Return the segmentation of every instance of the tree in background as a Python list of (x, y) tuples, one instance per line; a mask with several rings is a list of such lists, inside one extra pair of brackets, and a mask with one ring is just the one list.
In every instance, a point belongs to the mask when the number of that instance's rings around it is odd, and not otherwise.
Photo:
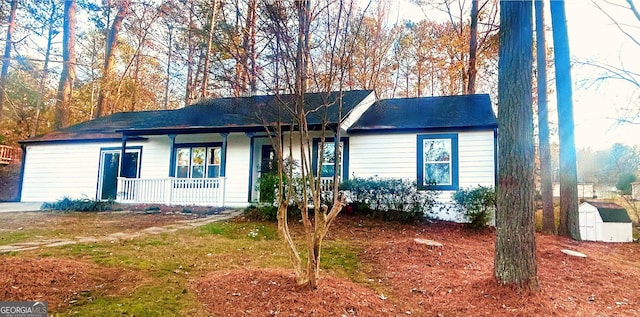
[(470, 29), (469, 52), (468, 75), (468, 79), (466, 93), (469, 94), (475, 94), (475, 86), (477, 71), (476, 62), (477, 64), (477, 50), (478, 46), (477, 42), (478, 24), (478, 17), (479, 11), (478, 4), (479, 0), (472, 0), (470, 16)]
[(3, 111), (4, 105), (6, 98), (7, 93), (6, 92), (7, 83), (8, 79), (9, 67), (11, 59), (11, 54), (13, 42), (13, 36), (16, 24), (16, 14), (18, 6), (18, 0), (12, 0), (7, 24), (8, 24), (6, 35), (5, 46), (2, 63), (2, 66), (0, 74), (0, 123), (3, 119)]
[(553, 203), (553, 187), (551, 173), (551, 159), (549, 139), (549, 127), (547, 103), (547, 80), (546, 45), (544, 19), (544, 5), (542, 0), (535, 0), (536, 49), (537, 67), (537, 91), (539, 142), (540, 170), (541, 177), (540, 182), (542, 202), (543, 216), (542, 230), (546, 233), (555, 234), (556, 230), (554, 206)]
[(64, 29), (63, 40), (63, 65), (58, 90), (58, 94), (55, 109), (55, 113), (54, 128), (59, 129), (69, 125), (70, 109), (73, 96), (73, 90), (76, 77), (76, 55), (75, 51), (76, 29), (76, 0), (65, 1), (63, 29)]
[[(293, 63), (293, 51), (269, 46), (274, 42), (268, 3), (254, 0), (217, 1), (209, 0), (134, 1), (124, 0), (83, 0), (78, 3), (78, 12), (94, 23), (79, 25), (76, 46), (78, 62), (74, 91), (73, 110), (69, 115), (69, 124), (87, 120), (100, 114), (179, 107), (189, 104), (203, 97), (239, 96), (257, 93), (274, 93), (274, 82), (288, 82), (282, 68), (285, 63)], [(391, 21), (388, 3), (383, 2), (374, 10), (364, 10), (354, 5), (350, 23), (360, 25), (359, 29), (343, 32), (339, 40), (353, 42), (351, 58), (335, 63), (345, 68), (345, 89), (375, 88), (379, 97), (439, 95), (456, 95), (468, 90), (468, 58), (470, 30), (468, 8), (464, 5), (452, 21)], [(49, 131), (53, 125), (49, 104), (56, 91), (62, 64), (60, 43), (47, 39), (47, 31), (42, 28), (45, 24), (47, 7), (40, 4), (63, 6), (64, 0), (27, 0), (24, 6), (18, 6), (18, 18), (29, 22), (16, 25), (16, 31), (21, 41), (14, 44), (12, 54), (22, 62), (29, 61), (44, 83), (41, 102), (31, 107), (42, 110), (40, 115), (35, 111), (32, 118), (37, 124), (30, 124), (31, 135)], [(495, 93), (497, 51), (496, 0), (478, 1), (477, 60), (477, 91)], [(316, 63), (311, 67), (318, 70), (308, 83), (310, 91), (324, 90), (329, 80), (330, 46), (318, 47), (319, 40), (324, 37), (326, 27), (345, 22), (343, 15), (330, 13), (323, 17), (327, 22), (312, 29), (311, 45)], [(39, 4), (37, 17), (25, 8), (32, 4)], [(10, 2), (2, 2), (2, 13), (8, 17)], [(279, 85), (280, 92), (293, 92), (293, 86)], [(50, 24), (51, 36), (60, 31), (60, 26)], [(48, 49), (40, 44), (48, 42), (52, 45)], [(283, 37), (280, 45), (291, 40)]]
[[(100, 86), (100, 91), (94, 115), (94, 117), (100, 117), (113, 112), (112, 108), (113, 98), (114, 83), (113, 79), (114, 75), (115, 60), (115, 53), (118, 43), (118, 38), (123, 21), (129, 13), (130, 4), (130, 0), (123, 0), (118, 3), (113, 5), (118, 7), (117, 13), (107, 31), (107, 35), (105, 44), (105, 48), (103, 72), (102, 84)], [(110, 10), (110, 1), (107, 1), (105, 10)]]
[(416, 1), (423, 9), (427, 18), (432, 10), (440, 11), (448, 17), (448, 21), (443, 24), (446, 36), (440, 36), (443, 45), (439, 52), (444, 53), (443, 63), (440, 70), (445, 76), (441, 82), (445, 83), (440, 95), (451, 95), (475, 93), (478, 89), (486, 93), (493, 93), (495, 88), (495, 78), (491, 78), (496, 74), (498, 43), (498, 25), (497, 21), (498, 15), (498, 1), (492, 0), (486, 0), (482, 1), (472, 0), (469, 6), (467, 1), (459, 0), (442, 0), (440, 1)]
[[(46, 2), (42, 1), (31, 1), (25, 2), (25, 8), (28, 14), (31, 19), (26, 21), (27, 27), (33, 30), (40, 37), (46, 38), (46, 46), (43, 53), (43, 62), (38, 89), (39, 96), (34, 107), (36, 113), (32, 116), (28, 136), (36, 136), (40, 127), (41, 114), (47, 110), (45, 107), (51, 96), (51, 91), (47, 85), (49, 80), (50, 66), (53, 57), (54, 41), (63, 26), (64, 16), (64, 3), (58, 0), (50, 0)], [(43, 51), (38, 47), (39, 52)]]
[(559, 235), (568, 236), (575, 240), (580, 240), (578, 209), (577, 182), (576, 153), (575, 145), (571, 73), (570, 64), (570, 54), (564, 0), (551, 1), (551, 9), (553, 36), (558, 111), (560, 156), (560, 222), (558, 230)]
[[(632, 93), (627, 105), (623, 106), (618, 109), (619, 114), (617, 120), (621, 123), (631, 123), (636, 124), (640, 123), (640, 68), (637, 67), (638, 63), (624, 63), (622, 58), (619, 55), (617, 62), (609, 61), (605, 62), (595, 61), (581, 61), (579, 63), (595, 70), (597, 74), (595, 77), (587, 81), (588, 85), (595, 84), (599, 84), (605, 82), (611, 82), (616, 85), (625, 85)], [(637, 0), (605, 1), (601, 1), (591, 0), (592, 4), (601, 11), (626, 38), (636, 49), (640, 49), (640, 37), (637, 30), (640, 25), (640, 13)]]
[(511, 285), (524, 290), (534, 290), (538, 288), (537, 275), (534, 208), (534, 153), (532, 99), (531, 91), (532, 83), (533, 35), (532, 24), (532, 1), (500, 1), (500, 43), (498, 73), (499, 109), (498, 120), (500, 135), (498, 142), (498, 181), (496, 223), (497, 232), (495, 246), (494, 275), (500, 284)]

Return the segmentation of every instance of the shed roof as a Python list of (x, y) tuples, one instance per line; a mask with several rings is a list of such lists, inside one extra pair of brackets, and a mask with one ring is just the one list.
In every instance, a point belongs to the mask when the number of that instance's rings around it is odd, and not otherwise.
[(614, 203), (604, 202), (596, 202), (588, 201), (587, 203), (595, 207), (598, 211), (603, 222), (611, 222), (630, 223), (632, 222), (630, 218), (626, 209), (619, 205)]
[(490, 128), (497, 128), (497, 120), (492, 108), (489, 95), (485, 94), (469, 95), (388, 99), (380, 100), (374, 103), (349, 130), (349, 132), (360, 132), (390, 130), (450, 130)]
[[(31, 143), (76, 140), (119, 139), (123, 133), (128, 135), (161, 134), (179, 131), (187, 133), (237, 131), (248, 131), (263, 130), (264, 125), (279, 122), (292, 122), (291, 114), (283, 109), (282, 105), (294, 105), (295, 95), (260, 95), (262, 96), (217, 98), (203, 101), (180, 109), (171, 110), (146, 111), (117, 113), (107, 116), (84, 122), (23, 141), (21, 143)], [(341, 96), (343, 117), (348, 114), (367, 97), (372, 94), (373, 90), (354, 90), (354, 91), (323, 93), (310, 93), (305, 95), (305, 108), (310, 112), (306, 120), (310, 126), (321, 124), (326, 116), (328, 123), (336, 123), (338, 119), (338, 103)]]

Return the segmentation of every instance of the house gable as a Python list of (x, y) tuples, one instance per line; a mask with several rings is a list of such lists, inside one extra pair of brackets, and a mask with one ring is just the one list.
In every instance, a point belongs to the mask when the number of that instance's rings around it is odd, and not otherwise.
[(430, 130), (445, 131), (477, 130), (484, 129), (497, 129), (497, 121), (492, 109), (489, 95), (482, 94), (474, 95), (447, 96), (433, 97), (405, 98), (378, 100), (349, 129), (349, 133), (358, 133), (390, 131), (426, 131)]

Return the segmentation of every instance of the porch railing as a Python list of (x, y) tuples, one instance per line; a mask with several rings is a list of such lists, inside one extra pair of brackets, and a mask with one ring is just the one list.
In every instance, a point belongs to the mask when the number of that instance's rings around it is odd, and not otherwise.
[(0, 164), (9, 164), (14, 160), (18, 160), (20, 155), (21, 150), (18, 148), (4, 145), (0, 145)]
[(119, 177), (116, 201), (122, 203), (137, 203), (141, 204), (152, 203), (171, 205), (191, 205), (214, 206), (224, 206), (225, 178), (203, 178), (199, 179), (187, 178), (127, 178)]
[(320, 182), (320, 187), (322, 192), (332, 192), (333, 190), (333, 177), (321, 177)]

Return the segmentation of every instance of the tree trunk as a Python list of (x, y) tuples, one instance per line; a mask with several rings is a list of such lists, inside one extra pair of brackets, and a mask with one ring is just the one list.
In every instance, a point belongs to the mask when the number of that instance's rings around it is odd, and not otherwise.
[(113, 101), (111, 99), (111, 86), (113, 79), (113, 72), (115, 53), (117, 46), (119, 32), (123, 21), (128, 14), (130, 4), (130, 0), (123, 0), (118, 11), (107, 36), (105, 46), (105, 55), (102, 85), (98, 99), (96, 111), (94, 112), (95, 117), (102, 117), (108, 113), (107, 109), (110, 105), (108, 104)]
[(210, 14), (210, 19), (209, 21), (210, 25), (209, 32), (207, 40), (207, 45), (206, 52), (204, 57), (203, 76), (201, 87), (201, 99), (205, 99), (208, 95), (207, 91), (209, 78), (210, 56), (213, 44), (217, 10), (217, 0), (212, 0)]
[(192, 1), (189, 12), (189, 23), (187, 31), (187, 44), (186, 42), (187, 49), (187, 70), (185, 88), (185, 93), (184, 106), (190, 105), (195, 95), (194, 92), (195, 83), (194, 78), (194, 71), (193, 69), (195, 61), (196, 48), (199, 43), (195, 43), (194, 34), (196, 30), (194, 30), (194, 19), (195, 5)]
[(41, 111), (42, 103), (43, 99), (45, 95), (46, 84), (48, 79), (49, 67), (52, 45), (53, 37), (55, 36), (54, 32), (56, 31), (54, 23), (55, 23), (55, 20), (57, 8), (56, 4), (52, 4), (51, 13), (47, 22), (48, 29), (47, 44), (45, 52), (43, 68), (43, 72), (40, 80), (38, 92), (38, 98), (36, 102), (36, 113), (32, 127), (32, 128), (29, 134), (30, 137), (36, 136), (39, 125), (39, 119)]
[(499, 283), (505, 285), (512, 285), (525, 290), (536, 290), (538, 285), (537, 277), (534, 211), (534, 156), (532, 98), (531, 92), (532, 82), (532, 1), (504, 1), (500, 2), (500, 39), (498, 73), (499, 104), (499, 113), (498, 117), (500, 136), (498, 140), (498, 161), (499, 159), (496, 223), (497, 233), (495, 247), (494, 275)]
[(55, 112), (54, 128), (59, 129), (68, 126), (70, 113), (69, 109), (72, 98), (75, 75), (76, 58), (75, 49), (75, 39), (76, 35), (75, 31), (76, 23), (76, 0), (65, 1), (64, 15), (63, 55), (63, 65), (58, 90), (58, 94)]
[(467, 94), (475, 94), (476, 78), (477, 70), (476, 66), (477, 54), (477, 42), (478, 20), (478, 0), (472, 0), (471, 16), (470, 31), (470, 38), (468, 71)]
[(171, 75), (172, 52), (173, 52), (172, 46), (173, 44), (173, 24), (167, 24), (169, 40), (168, 38), (168, 45), (167, 60), (166, 73), (167, 77), (165, 82), (164, 93), (164, 97), (163, 110), (167, 110), (169, 101), (169, 94)]
[(550, 234), (556, 234), (555, 215), (553, 201), (553, 188), (551, 174), (551, 165), (549, 141), (549, 135), (547, 97), (546, 43), (544, 25), (544, 5), (542, 0), (535, 0), (536, 32), (537, 79), (538, 115), (539, 139), (540, 170), (541, 178), (540, 182), (543, 213), (542, 211), (543, 219), (542, 228), (543, 232)]
[(570, 56), (564, 0), (551, 1), (551, 9), (556, 77), (557, 102), (558, 106), (560, 160), (560, 222), (558, 230), (559, 235), (568, 236), (575, 240), (580, 240), (578, 212), (577, 183), (576, 154), (574, 135), (574, 126), (572, 92), (572, 84), (570, 66)]
[(7, 29), (5, 47), (2, 63), (2, 67), (0, 77), (0, 122), (2, 122), (3, 117), (3, 113), (4, 103), (7, 95), (6, 90), (7, 83), (8, 79), (8, 74), (11, 57), (12, 43), (13, 45), (12, 39), (15, 28), (16, 22), (16, 14), (19, 0), (12, 0), (11, 5)]

